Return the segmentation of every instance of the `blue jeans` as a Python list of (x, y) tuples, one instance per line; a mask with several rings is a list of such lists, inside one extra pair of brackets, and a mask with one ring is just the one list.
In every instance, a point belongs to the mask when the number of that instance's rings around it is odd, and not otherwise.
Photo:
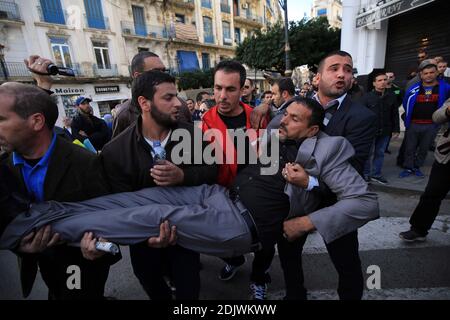
[(365, 164), (364, 171), (364, 176), (380, 177), (383, 164), (385, 151), (390, 139), (390, 136), (379, 136), (375, 138), (375, 139), (372, 145), (369, 157)]

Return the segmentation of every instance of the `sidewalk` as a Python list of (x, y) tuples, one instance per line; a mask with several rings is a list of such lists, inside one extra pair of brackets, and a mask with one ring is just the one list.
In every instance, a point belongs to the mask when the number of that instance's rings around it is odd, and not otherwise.
[[(384, 164), (383, 166), (382, 173), (389, 183), (385, 185), (383, 185), (375, 181), (371, 182), (371, 188), (376, 191), (391, 192), (398, 194), (412, 194), (419, 195), (423, 193), (428, 182), (429, 176), (434, 159), (434, 152), (429, 151), (424, 165), (420, 170), (425, 174), (425, 178), (421, 178), (414, 176), (404, 178), (400, 178), (399, 174), (403, 169), (397, 166), (396, 160), (401, 143), (403, 139), (403, 132), (399, 138), (391, 141), (389, 148), (391, 154), (385, 154)], [(446, 198), (450, 199), (450, 192)]]

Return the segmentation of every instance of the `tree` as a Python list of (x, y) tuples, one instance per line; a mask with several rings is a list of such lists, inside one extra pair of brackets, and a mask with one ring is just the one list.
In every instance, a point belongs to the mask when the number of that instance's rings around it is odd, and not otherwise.
[(204, 88), (209, 88), (213, 86), (213, 81), (212, 70), (203, 71), (201, 70), (196, 70), (194, 71), (184, 72), (179, 75), (178, 84), (179, 90), (184, 90)]
[[(340, 29), (330, 28), (326, 17), (320, 17), (307, 21), (303, 20), (296, 22), (291, 22), (289, 26), (290, 57), (292, 67), (308, 64), (308, 66), (313, 66), (318, 64), (321, 58), (329, 52), (340, 49)], [(266, 32), (257, 31), (253, 37), (246, 38), (236, 51), (236, 58), (253, 69), (269, 70), (273, 68), (279, 72), (284, 72), (285, 68), (284, 51), (284, 28), (282, 24), (278, 24), (268, 28)]]

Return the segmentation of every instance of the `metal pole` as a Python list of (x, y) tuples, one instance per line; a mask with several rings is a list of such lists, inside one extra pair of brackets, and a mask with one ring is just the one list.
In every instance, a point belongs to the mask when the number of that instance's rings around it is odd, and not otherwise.
[(291, 68), (289, 55), (290, 51), (290, 47), (289, 40), (288, 35), (289, 37), (288, 28), (289, 23), (288, 18), (288, 11), (287, 0), (282, 1), (280, 0), (279, 2), (284, 11), (285, 21), (285, 72), (285, 76), (291, 76), (292, 72)]

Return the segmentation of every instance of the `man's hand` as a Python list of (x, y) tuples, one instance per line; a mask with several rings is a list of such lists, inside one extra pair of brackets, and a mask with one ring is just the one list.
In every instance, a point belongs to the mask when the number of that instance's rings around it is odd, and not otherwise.
[(283, 225), (284, 234), (285, 238), (289, 241), (293, 241), (307, 233), (311, 232), (311, 231), (315, 230), (315, 227), (308, 216), (302, 216), (285, 221)]
[[(97, 241), (92, 232), (86, 232), (83, 237), (80, 243), (80, 246), (82, 254), (85, 259), (93, 261), (103, 256), (106, 252), (104, 252), (100, 251), (95, 248), (95, 245)], [(106, 242), (107, 240), (100, 238), (98, 241)]]
[(77, 133), (80, 135), (84, 137), (88, 137), (88, 135), (82, 130), (81, 130)]
[(152, 237), (147, 240), (147, 245), (152, 248), (163, 248), (167, 247), (171, 245), (175, 245), (176, 243), (177, 238), (176, 233), (176, 226), (172, 226), (170, 229), (169, 223), (167, 220), (160, 225), (160, 233), (158, 237)]
[(41, 75), (34, 72), (43, 73), (48, 73), (47, 68), (52, 62), (51, 60), (43, 58), (37, 55), (33, 55), (23, 61), (27, 67), (32, 73), (33, 78), (37, 81), (37, 86), (43, 89), (50, 90), (52, 86), (53, 82), (51, 76), (47, 75)]
[(302, 166), (297, 163), (287, 163), (284, 168), (282, 172), (283, 176), (287, 182), (288, 182), (296, 186), (306, 189), (308, 186), (309, 180), (309, 176), (303, 168)]
[(152, 169), (150, 169), (150, 175), (154, 180), (156, 185), (161, 186), (173, 186), (181, 184), (184, 180), (184, 173), (182, 169), (170, 162), (166, 160), (154, 165)]
[(252, 128), (256, 130), (261, 128), (262, 126), (262, 122), (264, 121), (264, 117), (266, 116), (269, 111), (270, 107), (270, 105), (265, 102), (262, 102), (259, 106), (253, 109), (250, 117), (250, 121)]
[(392, 135), (392, 139), (397, 139), (399, 137), (400, 133), (398, 132), (393, 132)]
[(60, 237), (58, 233), (51, 235), (51, 226), (45, 226), (40, 229), (36, 232), (32, 232), (23, 238), (20, 242), (19, 246), (18, 251), (24, 253), (38, 253), (42, 252), (46, 249), (59, 243)]

